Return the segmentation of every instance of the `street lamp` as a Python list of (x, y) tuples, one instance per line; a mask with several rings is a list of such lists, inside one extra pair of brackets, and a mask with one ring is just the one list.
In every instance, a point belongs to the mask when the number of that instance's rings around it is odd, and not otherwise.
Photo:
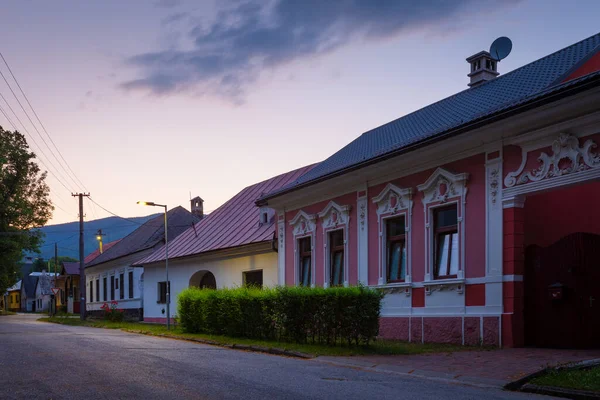
[(165, 256), (166, 278), (166, 300), (167, 304), (166, 308), (167, 316), (167, 329), (170, 330), (170, 288), (168, 264), (168, 246), (167, 223), (167, 205), (158, 204), (153, 202), (138, 201), (137, 204), (147, 206), (164, 207), (164, 216), (165, 238)]

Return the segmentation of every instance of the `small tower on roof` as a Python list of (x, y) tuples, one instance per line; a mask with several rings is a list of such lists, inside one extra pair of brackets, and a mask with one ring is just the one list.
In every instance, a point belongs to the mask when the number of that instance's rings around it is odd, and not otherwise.
[(190, 209), (191, 213), (197, 216), (201, 219), (204, 217), (203, 207), (203, 203), (204, 201), (201, 197), (197, 196), (190, 200)]

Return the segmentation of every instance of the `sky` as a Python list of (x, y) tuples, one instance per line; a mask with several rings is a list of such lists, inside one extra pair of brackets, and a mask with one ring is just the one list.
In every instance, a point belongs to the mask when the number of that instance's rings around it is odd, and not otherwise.
[[(202, 196), (207, 212), (215, 209), (245, 187), (271, 177), (325, 159), (364, 132), (467, 88), (469, 67), (464, 58), (488, 48), (495, 38), (507, 35), (513, 42), (512, 53), (497, 66), (501, 75), (598, 32), (599, 1), (492, 0), (347, 0), (331, 1), (265, 0), (197, 1), (175, 0), (87, 1), (3, 0), (1, 6), (2, 30), (0, 50), (44, 127), (38, 122), (0, 58), (0, 69), (11, 86), (0, 78), (0, 105), (50, 172), (48, 182), (56, 209), (49, 225), (77, 220), (78, 206), (70, 192), (85, 191), (107, 211), (126, 217), (146, 215), (158, 211), (135, 204), (141, 200), (189, 208), (189, 197)], [(84, 205), (86, 221), (111, 215), (87, 200)], [(13, 130), (11, 123), (0, 113), (0, 126)], [(27, 112), (23, 112), (12, 93), (11, 87)]]

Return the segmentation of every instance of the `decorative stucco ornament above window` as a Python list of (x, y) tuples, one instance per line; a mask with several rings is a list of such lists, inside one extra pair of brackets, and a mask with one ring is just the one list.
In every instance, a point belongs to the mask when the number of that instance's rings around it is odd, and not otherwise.
[(318, 213), (318, 217), (321, 219), (322, 223), (324, 229), (328, 229), (333, 228), (340, 226), (345, 225), (349, 222), (349, 214), (351, 210), (351, 206), (347, 205), (341, 206), (331, 200), (326, 207), (322, 211)]
[(388, 184), (380, 194), (372, 199), (377, 206), (377, 214), (380, 215), (390, 213), (394, 214), (401, 210), (405, 210), (411, 208), (412, 194), (412, 188), (402, 189), (392, 184)]
[(558, 177), (600, 167), (600, 155), (591, 150), (598, 147), (593, 140), (589, 139), (580, 147), (578, 137), (562, 132), (552, 145), (552, 156), (542, 152), (538, 158), (541, 165), (537, 168), (523, 173), (527, 160), (528, 151), (523, 151), (521, 164), (518, 170), (510, 173), (506, 177), (504, 181), (506, 187), (511, 187), (532, 182), (536, 182), (550, 178)]
[(293, 236), (299, 236), (306, 235), (314, 232), (316, 227), (316, 216), (313, 214), (310, 215), (303, 211), (299, 211), (296, 215), (290, 222), (290, 224), (293, 228)]
[(453, 198), (460, 197), (464, 199), (467, 192), (466, 182), (470, 174), (466, 173), (454, 174), (442, 168), (437, 168), (437, 170), (429, 177), (425, 183), (417, 186), (418, 190), (423, 193), (423, 198), (422, 200), (424, 204), (435, 203), (444, 203)]

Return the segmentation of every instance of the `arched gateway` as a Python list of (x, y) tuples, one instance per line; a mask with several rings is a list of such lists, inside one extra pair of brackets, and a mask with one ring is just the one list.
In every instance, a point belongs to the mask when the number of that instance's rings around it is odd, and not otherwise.
[(209, 271), (201, 270), (193, 274), (190, 279), (189, 284), (190, 287), (197, 287), (203, 289), (215, 289), (217, 288), (215, 276)]

